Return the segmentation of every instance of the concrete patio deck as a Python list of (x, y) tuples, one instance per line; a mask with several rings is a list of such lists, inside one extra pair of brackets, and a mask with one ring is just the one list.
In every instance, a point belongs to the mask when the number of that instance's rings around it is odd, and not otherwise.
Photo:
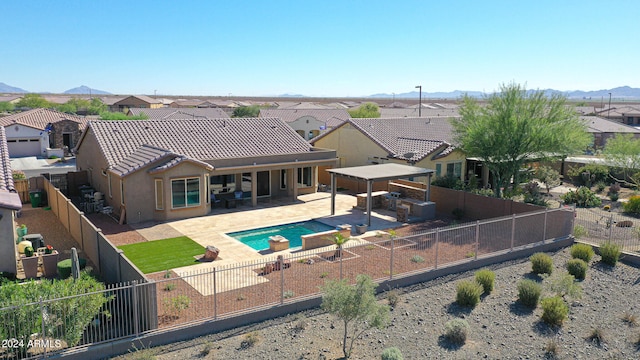
[[(374, 235), (377, 231), (404, 225), (396, 221), (394, 212), (385, 210), (375, 209), (372, 213), (372, 222), (368, 232), (358, 237), (355, 233), (355, 225), (365, 222), (366, 214), (360, 210), (353, 208), (356, 204), (356, 197), (343, 194), (336, 194), (336, 214), (330, 216), (331, 193), (320, 192), (299, 196), (296, 203), (273, 201), (261, 202), (254, 208), (246, 206), (234, 209), (213, 208), (211, 215), (175, 221), (154, 225), (149, 224), (134, 226), (138, 232), (148, 240), (154, 240), (183, 235), (187, 236), (203, 246), (212, 245), (220, 250), (220, 260), (173, 269), (180, 276), (196, 272), (203, 272), (214, 267), (226, 267), (254, 262), (275, 260), (277, 255), (302, 252), (300, 248), (296, 248), (280, 251), (276, 253), (265, 251), (260, 252), (226, 235), (227, 233), (314, 219), (334, 227), (341, 224), (349, 224), (353, 226), (354, 240), (349, 242), (346, 247), (357, 245), (362, 242), (361, 238)], [(226, 283), (225, 288), (218, 288), (219, 292), (256, 284), (262, 281), (268, 281), (247, 266), (246, 271), (237, 272), (238, 280)], [(192, 286), (205, 296), (214, 292), (212, 290), (194, 280)], [(332, 245), (327, 249), (334, 249)]]

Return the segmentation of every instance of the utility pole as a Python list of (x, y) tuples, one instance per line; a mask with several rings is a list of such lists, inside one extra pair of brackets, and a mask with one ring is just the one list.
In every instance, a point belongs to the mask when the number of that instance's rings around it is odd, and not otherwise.
[(416, 86), (415, 87), (415, 88), (419, 88), (419, 117), (421, 117), (421, 98), (422, 86), (420, 85)]
[(607, 117), (609, 120), (610, 116), (611, 100), (612, 93), (611, 92), (607, 93), (609, 94), (609, 98), (608, 113)]

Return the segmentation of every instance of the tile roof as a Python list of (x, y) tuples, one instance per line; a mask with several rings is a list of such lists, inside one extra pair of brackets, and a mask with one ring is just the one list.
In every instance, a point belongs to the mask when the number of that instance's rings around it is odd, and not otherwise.
[(113, 103), (113, 105), (114, 105), (125, 100), (127, 100), (131, 98), (135, 98), (143, 101), (150, 104), (160, 104), (163, 102), (145, 95), (131, 95), (133, 96), (128, 96)]
[[(415, 118), (354, 118), (347, 121), (388, 152), (390, 157), (411, 161), (418, 161), (430, 155), (439, 156), (441, 151), (449, 153), (455, 148), (451, 145), (453, 141), (453, 130), (448, 117), (425, 117)], [(312, 144), (334, 131), (330, 131), (311, 140)]]
[(276, 117), (280, 118), (286, 122), (293, 122), (304, 116), (311, 116), (322, 122), (326, 122), (328, 127), (334, 127), (339, 125), (351, 117), (346, 110), (332, 109), (260, 109), (260, 117)]
[(156, 109), (132, 108), (130, 110), (131, 114), (135, 116), (143, 113), (147, 115), (150, 120), (175, 119), (180, 119), (207, 118), (211, 119), (220, 118), (229, 118), (229, 115), (223, 110), (219, 108), (162, 108)]
[[(121, 163), (144, 145), (161, 149), (193, 159), (202, 161), (246, 157), (306, 153), (311, 150), (311, 146), (279, 118), (225, 118), (221, 119), (152, 120), (90, 121), (85, 136), (91, 129), (111, 168)], [(82, 138), (78, 146), (82, 146)]]
[(5, 208), (15, 210), (21, 209), (22, 205), (19, 197), (15, 190), (12, 173), (6, 136), (4, 127), (0, 127), (0, 208)]
[(84, 117), (60, 112), (55, 110), (40, 108), (30, 110), (13, 114), (5, 117), (0, 118), (0, 126), (4, 127), (15, 124), (20, 124), (34, 128), (44, 130), (48, 123), (54, 123), (65, 120), (69, 120), (80, 124), (80, 130), (84, 129), (88, 120)]
[[(401, 117), (418, 117), (419, 111), (417, 106), (409, 108), (380, 108), (380, 113), (382, 118)], [(425, 108), (424, 105), (420, 113), (422, 117), (438, 117), (443, 116), (458, 117), (459, 115), (457, 108), (445, 109), (435, 107), (433, 108)]]
[(596, 116), (580, 116), (580, 120), (584, 122), (587, 127), (587, 131), (593, 133), (631, 133), (640, 134), (640, 130), (634, 127), (625, 125), (615, 121), (613, 121)]
[[(116, 174), (122, 177), (132, 173), (145, 166), (164, 158), (167, 161), (153, 169), (155, 170), (162, 169), (167, 169), (187, 159), (184, 155), (180, 155), (170, 151), (147, 145), (142, 145), (116, 165), (112, 169)], [(211, 170), (213, 169), (209, 164), (195, 160), (194, 161), (198, 164)]]
[(332, 109), (331, 107), (324, 105), (311, 102), (292, 102), (284, 101), (282, 102), (278, 102), (278, 109), (303, 109), (307, 110), (312, 109)]

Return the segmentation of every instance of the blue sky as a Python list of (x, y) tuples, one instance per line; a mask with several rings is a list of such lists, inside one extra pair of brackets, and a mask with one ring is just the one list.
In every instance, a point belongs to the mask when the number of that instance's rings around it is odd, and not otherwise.
[(82, 85), (119, 94), (209, 95), (268, 96), (287, 93), (311, 96), (365, 96), (377, 93), (401, 93), (413, 91), (416, 85), (422, 85), (425, 92), (462, 90), (495, 91), (500, 84), (513, 81), (525, 84), (531, 89), (596, 90), (625, 86), (640, 87), (639, 1), (629, 0), (443, 1), (392, 1), (388, 0), (260, 1), (229, 0), (225, 1), (115, 1), (56, 1), (4, 0), (0, 3), (3, 44), (0, 48), (0, 82), (35, 92), (60, 92)]

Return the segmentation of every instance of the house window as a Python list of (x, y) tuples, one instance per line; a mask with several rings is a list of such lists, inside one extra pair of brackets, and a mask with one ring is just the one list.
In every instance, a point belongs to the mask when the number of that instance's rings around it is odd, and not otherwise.
[(163, 205), (163, 180), (159, 179), (155, 179), (155, 192), (156, 206), (156, 210), (163, 210), (164, 206)]
[(442, 173), (442, 164), (438, 163), (436, 165), (436, 177), (440, 177)]
[(232, 175), (224, 175), (210, 176), (210, 190), (214, 192), (221, 193), (233, 192), (235, 189), (235, 175), (231, 174)]
[(312, 171), (311, 167), (306, 167), (302, 168), (297, 168), (298, 174), (298, 186), (301, 187), (308, 187), (312, 186), (311, 179), (311, 175)]
[(461, 171), (462, 163), (460, 162), (457, 162), (453, 163), (448, 163), (447, 166), (447, 171), (446, 176), (452, 176), (458, 178), (462, 177), (461, 176)]
[(285, 169), (281, 169), (280, 174), (280, 189), (286, 189), (287, 187), (287, 181), (286, 183), (287, 177), (287, 170)]
[(200, 178), (194, 177), (196, 178), (188, 178), (171, 180), (172, 202), (172, 208), (181, 208), (199, 206), (200, 204), (200, 186), (199, 188)]

